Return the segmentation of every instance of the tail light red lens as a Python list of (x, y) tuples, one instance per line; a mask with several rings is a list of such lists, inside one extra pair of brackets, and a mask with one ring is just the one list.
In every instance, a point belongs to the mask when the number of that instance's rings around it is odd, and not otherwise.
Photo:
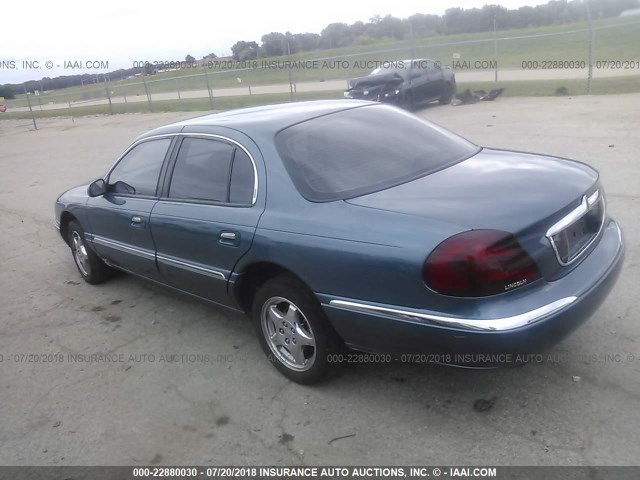
[(523, 286), (539, 278), (540, 274), (534, 261), (518, 242), (513, 235), (507, 232), (495, 230), (471, 230), (451, 237), (437, 246), (427, 259), (423, 267), (423, 278), (427, 286), (439, 293), (446, 295), (466, 297), (485, 296), (497, 294)]

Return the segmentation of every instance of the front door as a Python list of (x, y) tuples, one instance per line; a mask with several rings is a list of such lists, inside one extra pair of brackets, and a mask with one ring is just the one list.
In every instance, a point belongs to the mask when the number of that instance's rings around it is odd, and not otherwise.
[(428, 60), (424, 71), (425, 79), (424, 100), (433, 100), (440, 97), (444, 92), (444, 77), (440, 66), (431, 60)]
[(90, 198), (88, 202), (91, 213), (89, 220), (91, 230), (88, 236), (96, 251), (110, 263), (130, 272), (154, 279), (161, 279), (155, 261), (155, 248), (150, 229), (150, 214), (157, 202), (157, 189), (162, 167), (172, 141), (171, 137), (143, 141), (130, 148), (111, 171), (107, 179), (107, 193), (101, 196)]

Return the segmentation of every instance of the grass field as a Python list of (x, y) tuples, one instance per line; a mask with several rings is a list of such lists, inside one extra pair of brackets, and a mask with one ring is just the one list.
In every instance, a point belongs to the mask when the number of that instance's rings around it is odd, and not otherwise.
[[(337, 49), (307, 52), (292, 56), (291, 60), (306, 60), (322, 58), (335, 58), (349, 62), (347, 68), (329, 61), (325, 68), (293, 70), (292, 75), (297, 82), (316, 80), (344, 79), (368, 73), (369, 69), (354, 64), (358, 62), (405, 59), (412, 56), (414, 50), (416, 58), (427, 57), (450, 63), (455, 53), (461, 61), (494, 60), (493, 32), (486, 33), (436, 36), (399, 41), (383, 41), (363, 46), (353, 46)], [(97, 85), (71, 88), (44, 93), (38, 97), (32, 97), (33, 104), (78, 102), (107, 97), (107, 88), (112, 96), (137, 96), (158, 93), (207, 89), (207, 81), (214, 89), (253, 85), (264, 85), (289, 83), (288, 69), (271, 68), (247, 71), (208, 69), (206, 77), (203, 69), (186, 69), (163, 73), (144, 78), (138, 77)], [(564, 25), (502, 31), (498, 31), (498, 64), (500, 69), (519, 69), (525, 60), (561, 60), (588, 61), (589, 32), (584, 31), (557, 36), (518, 39), (513, 37), (550, 34), (586, 29), (586, 22)], [(640, 25), (637, 20), (616, 18), (595, 21), (595, 60), (640, 60)], [(20, 94), (12, 104), (17, 107), (27, 106), (26, 97)], [(258, 61), (283, 61), (286, 57), (277, 57)], [(444, 43), (459, 43), (455, 45), (441, 45)]]
[[(511, 97), (527, 97), (554, 96), (557, 88), (566, 87), (569, 96), (585, 94), (586, 88), (586, 80), (548, 80), (546, 81), (521, 81), (499, 82), (499, 86), (506, 88), (502, 96)], [(219, 97), (214, 99), (214, 111), (287, 102), (291, 101), (290, 94), (286, 93)], [(640, 76), (602, 79), (593, 79), (592, 94), (613, 94), (632, 93), (640, 91)], [(153, 103), (155, 112), (187, 111), (211, 111), (211, 106), (208, 98), (159, 101)], [(104, 115), (110, 113), (108, 105), (96, 105), (60, 110), (34, 110), (35, 118), (74, 117), (92, 115)], [(343, 90), (334, 91), (302, 92), (295, 94), (295, 101), (343, 98)], [(125, 104), (113, 104), (113, 113), (136, 113), (149, 112), (148, 104), (144, 101)], [(458, 93), (467, 89), (474, 90), (489, 90), (495, 87), (493, 82), (458, 83)], [(31, 119), (30, 112), (2, 113), (0, 119)]]
[[(261, 95), (220, 97), (214, 100), (214, 110), (226, 110), (245, 107), (282, 103), (291, 101), (290, 94), (265, 94)], [(199, 98), (197, 99), (185, 99), (180, 102), (176, 100), (153, 102), (155, 112), (188, 111), (211, 111), (211, 106), (208, 98)], [(44, 118), (110, 114), (108, 105), (94, 105), (63, 110), (34, 110), (35, 118)], [(343, 97), (342, 91), (325, 91), (321, 92), (314, 92), (296, 93), (295, 101), (326, 99)], [(149, 112), (148, 104), (144, 102), (135, 102), (137, 103), (119, 104), (113, 104), (113, 113), (136, 113)], [(30, 119), (31, 115), (28, 111), (3, 114), (0, 119)]]

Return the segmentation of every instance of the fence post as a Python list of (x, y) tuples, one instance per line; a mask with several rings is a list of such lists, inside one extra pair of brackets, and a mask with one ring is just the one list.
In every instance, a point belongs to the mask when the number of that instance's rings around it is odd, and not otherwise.
[(27, 86), (23, 85), (26, 97), (27, 97), (28, 104), (32, 119), (35, 130), (38, 130), (35, 117), (33, 112), (31, 104), (30, 99), (29, 93), (27, 92), (26, 87)]
[(499, 60), (499, 56), (498, 41), (496, 38), (494, 41), (494, 60), (495, 64), (494, 71), (494, 83), (497, 84), (498, 82), (498, 70), (499, 66), (498, 64)]
[[(348, 66), (345, 70), (345, 76), (346, 86), (346, 90), (348, 90), (351, 88), (350, 85), (350, 70), (351, 64), (348, 64)], [(344, 58), (346, 59), (347, 57), (345, 56)], [(349, 62), (349, 60), (346, 61)]]
[(106, 92), (109, 105), (110, 116), (111, 115), (113, 115), (113, 107), (111, 98), (108, 86), (104, 88)]
[(176, 81), (178, 98), (181, 110), (184, 110), (184, 108), (181, 96), (180, 87), (179, 77), (175, 77)]
[(593, 28), (591, 12), (590, 5), (590, 0), (586, 0), (585, 3), (587, 11), (588, 24), (589, 28), (589, 58), (588, 73), (587, 94), (591, 96), (592, 90), (593, 67), (594, 59), (594, 52), (595, 32)]
[(250, 97), (252, 94), (250, 79), (249, 73), (251, 69), (251, 67), (250, 67), (246, 70), (246, 74), (245, 76), (248, 87), (248, 90)]
[(410, 52), (412, 63), (416, 56), (416, 51), (415, 38), (413, 30), (413, 26), (411, 20), (409, 20), (410, 38)]
[(206, 68), (203, 63), (203, 65), (204, 73), (207, 87), (209, 100), (211, 109), (212, 110), (214, 109), (213, 94), (212, 88), (210, 84), (209, 77)]
[(142, 75), (144, 87), (148, 101), (150, 111), (153, 112), (153, 108), (151, 96), (148, 89), (147, 83), (145, 78), (145, 74), (143, 73)]
[(290, 89), (290, 97), (291, 101), (295, 101), (294, 88), (292, 69), (290, 55), (290, 45), (288, 37), (287, 39), (287, 48), (288, 70)]
[(497, 87), (498, 79), (498, 58), (499, 56), (498, 51), (497, 28), (496, 14), (494, 9), (493, 27), (494, 45), (494, 60), (495, 64), (494, 71), (494, 82)]
[(71, 103), (69, 100), (68, 105), (68, 106), (70, 114), (72, 121), (73, 123), (74, 121), (73, 113), (72, 110)]

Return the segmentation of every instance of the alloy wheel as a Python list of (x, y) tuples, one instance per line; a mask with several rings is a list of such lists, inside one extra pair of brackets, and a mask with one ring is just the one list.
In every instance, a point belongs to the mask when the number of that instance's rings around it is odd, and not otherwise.
[(90, 268), (89, 259), (86, 247), (81, 236), (77, 231), (72, 231), (71, 247), (74, 259), (77, 266), (81, 273), (85, 277), (89, 275)]
[(292, 302), (282, 297), (271, 297), (263, 305), (261, 313), (261, 322), (262, 330), (270, 350), (277, 357), (279, 361), (291, 370), (300, 371), (306, 371), (313, 366), (316, 356), (316, 343), (313, 331), (303, 312)]

